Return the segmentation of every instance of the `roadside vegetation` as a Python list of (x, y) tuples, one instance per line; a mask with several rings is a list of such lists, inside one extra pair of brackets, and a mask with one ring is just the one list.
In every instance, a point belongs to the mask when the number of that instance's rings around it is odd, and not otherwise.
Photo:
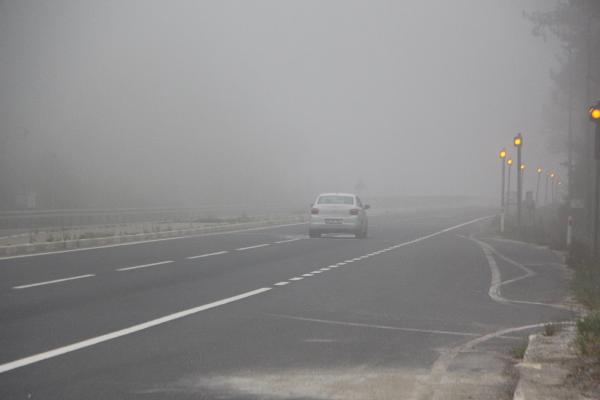
[(600, 262), (592, 259), (589, 255), (589, 251), (583, 243), (575, 242), (572, 245), (569, 253), (568, 264), (574, 272), (574, 276), (571, 285), (572, 290), (578, 302), (584, 305), (590, 312), (577, 322), (577, 332), (576, 345), (582, 355), (589, 356), (595, 358), (600, 362)]

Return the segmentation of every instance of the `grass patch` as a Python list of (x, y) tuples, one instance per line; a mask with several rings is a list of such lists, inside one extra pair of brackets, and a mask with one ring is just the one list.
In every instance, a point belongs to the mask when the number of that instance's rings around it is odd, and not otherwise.
[(600, 358), (600, 312), (596, 311), (583, 318), (577, 322), (577, 331), (576, 344), (581, 353), (584, 355)]
[(523, 359), (526, 351), (527, 349), (527, 343), (521, 343), (511, 349), (511, 354), (513, 358), (518, 359)]
[(81, 239), (86, 239), (101, 238), (111, 236), (113, 235), (105, 232), (83, 232), (85, 233), (81, 233), (78, 238)]
[(544, 333), (542, 333), (546, 336), (553, 336), (559, 332), (561, 327), (558, 325), (550, 323), (544, 325)]
[(594, 261), (590, 258), (588, 249), (584, 246), (578, 243), (573, 243), (569, 253), (568, 263), (575, 273), (571, 285), (571, 289), (577, 300), (586, 307), (592, 310), (600, 310), (600, 263)]

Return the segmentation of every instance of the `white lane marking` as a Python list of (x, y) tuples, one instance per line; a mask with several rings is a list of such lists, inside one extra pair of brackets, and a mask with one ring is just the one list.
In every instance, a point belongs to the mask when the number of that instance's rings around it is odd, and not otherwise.
[(284, 286), (290, 283), (291, 282), (285, 281), (280, 282), (273, 284), (276, 286)]
[[(483, 335), (479, 333), (464, 332), (441, 330), (424, 329), (401, 327), (384, 325), (350, 322), (333, 320), (329, 320), (278, 314), (266, 314), (277, 317), (302, 321), (321, 323), (326, 324), (347, 326), (388, 330), (403, 331), (403, 332), (418, 333), (433, 334), (457, 336), (476, 337), (480, 337)], [(521, 340), (521, 338), (515, 337), (500, 336), (504, 338), (515, 339)]]
[(294, 277), (289, 279), (291, 281), (298, 281), (304, 279), (301, 277)]
[(58, 356), (84, 348), (144, 330), (195, 314), (210, 309), (247, 298), (271, 290), (271, 287), (265, 287), (220, 300), (211, 303), (188, 309), (171, 314), (139, 324), (123, 329), (88, 339), (65, 346), (10, 362), (0, 365), (0, 373), (2, 373)]
[(172, 263), (175, 261), (171, 260), (168, 260), (164, 261), (146, 264), (134, 266), (119, 268), (115, 270), (121, 272), (125, 271), (138, 269), (151, 267), (166, 264)]
[(186, 257), (188, 259), (194, 259), (207, 257), (225, 254), (229, 252), (227, 251), (219, 251), (217, 252), (216, 252), (204, 254), (194, 256)]
[(276, 241), (272, 243), (276, 244), (279, 244), (288, 243), (296, 241), (303, 240), (303, 238), (293, 238), (295, 239), (291, 239)]
[[(490, 286), (488, 293), (490, 297), (496, 302), (504, 304), (508, 303), (521, 304), (540, 306), (545, 306), (559, 309), (572, 310), (570, 307), (560, 304), (547, 303), (521, 300), (516, 300), (505, 298), (501, 293), (501, 287), (508, 284), (538, 275), (536, 273), (522, 264), (504, 255), (499, 252), (489, 244), (473, 238), (467, 238), (479, 244), (486, 257), (492, 276)], [(522, 275), (512, 279), (502, 281), (500, 270), (493, 256), (493, 254), (506, 262), (515, 266), (526, 272)]]
[(338, 265), (337, 265), (333, 264), (335, 265), (330, 265), (329, 268), (338, 268)]
[(115, 247), (136, 245), (157, 242), (183, 239), (231, 234), (272, 229), (293, 226), (304, 225), (308, 224), (305, 221), (300, 223), (295, 223), (275, 225), (260, 227), (241, 229), (218, 232), (210, 232), (197, 234), (155, 239), (146, 240), (121, 243), (91, 247), (53, 251), (38, 253), (0, 257), (0, 261), (12, 259), (58, 254), (85, 251)]
[(88, 274), (84, 275), (76, 276), (65, 278), (48, 281), (30, 284), (27, 284), (18, 286), (14, 286), (13, 289), (20, 290), (18, 289), (23, 289), (40, 286), (53, 284), (68, 281), (86, 278), (95, 276), (95, 274)]
[(246, 250), (259, 248), (263, 247), (270, 246), (270, 243), (263, 243), (265, 244), (260, 244), (251, 246), (243, 247), (235, 249), (237, 251), (242, 251)]
[(301, 275), (304, 277), (310, 277), (314, 275), (310, 273), (306, 273), (306, 274)]
[(328, 271), (331, 269), (328, 267), (324, 267), (319, 270), (323, 271)]
[(336, 264), (339, 266), (342, 266), (347, 264), (345, 262), (341, 262)]
[(358, 261), (361, 259), (358, 257), (353, 259), (351, 260), (353, 261)]
[(323, 272), (319, 270), (315, 270), (315, 271), (310, 272), (313, 274), (319, 274)]

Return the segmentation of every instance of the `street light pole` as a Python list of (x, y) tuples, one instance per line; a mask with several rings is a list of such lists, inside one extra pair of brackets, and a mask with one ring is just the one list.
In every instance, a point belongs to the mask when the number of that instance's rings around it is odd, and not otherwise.
[(552, 174), (554, 173), (548, 172), (545, 177), (545, 190), (544, 205), (548, 205), (548, 182), (550, 177), (554, 175)]
[(499, 155), (501, 162), (502, 167), (501, 170), (502, 175), (501, 180), (501, 190), (500, 203), (502, 210), (504, 209), (505, 199), (505, 193), (504, 195), (505, 189), (505, 159), (507, 155), (506, 149), (502, 149), (499, 154)]
[(594, 155), (596, 171), (595, 178), (594, 210), (593, 215), (593, 241), (592, 245), (594, 258), (598, 258), (599, 254), (599, 245), (598, 241), (599, 231), (600, 195), (600, 100), (594, 106), (590, 107), (589, 112), (590, 120), (595, 123), (595, 132)]
[(515, 136), (513, 141), (514, 145), (517, 149), (517, 164), (519, 167), (517, 174), (517, 224), (520, 235), (521, 227), (522, 203), (522, 175), (520, 172), (520, 168), (522, 164), (522, 152), (523, 138), (521, 132), (516, 136)]
[(541, 176), (542, 171), (543, 173), (543, 169), (538, 167), (536, 171), (537, 173), (536, 195), (535, 198), (536, 207), (539, 206), (539, 191)]
[(506, 193), (505, 206), (506, 212), (508, 215), (508, 211), (510, 203), (510, 198), (511, 178), (511, 169), (513, 162), (513, 161), (510, 157), (506, 162), (508, 166), (507, 184)]
[(502, 164), (501, 171), (502, 175), (501, 180), (500, 205), (501, 203), (500, 226), (500, 232), (504, 234), (505, 211), (505, 193), (504, 195), (505, 187), (505, 159), (507, 155), (506, 149), (503, 148), (500, 152), (499, 155)]

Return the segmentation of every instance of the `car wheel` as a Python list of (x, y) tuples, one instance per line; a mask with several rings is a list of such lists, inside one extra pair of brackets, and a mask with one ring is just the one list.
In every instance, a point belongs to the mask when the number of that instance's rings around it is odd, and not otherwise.
[(361, 229), (361, 230), (356, 233), (355, 236), (357, 238), (366, 238), (367, 236), (367, 228), (366, 226), (362, 228)]

